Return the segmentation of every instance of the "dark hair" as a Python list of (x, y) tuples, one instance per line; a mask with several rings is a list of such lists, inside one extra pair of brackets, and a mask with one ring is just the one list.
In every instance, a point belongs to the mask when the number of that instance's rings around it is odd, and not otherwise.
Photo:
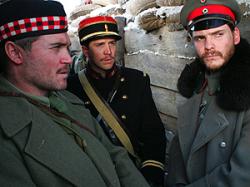
[(2, 73), (6, 71), (8, 63), (8, 59), (7, 55), (5, 51), (5, 46), (4, 44), (6, 43), (2, 43), (1, 45), (0, 43), (0, 73)]
[(231, 30), (232, 31), (234, 31), (236, 26), (230, 23), (227, 24)]
[(37, 39), (38, 41), (39, 36), (35, 36), (33, 37), (29, 37), (22, 39), (21, 39), (14, 41), (14, 43), (22, 48), (26, 51), (30, 51), (31, 49), (32, 43), (36, 41)]
[[(5, 44), (6, 42), (0, 44), (0, 73), (6, 73), (8, 64), (9, 63), (9, 59), (6, 53), (5, 48)], [(34, 37), (28, 37), (26, 38), (13, 41), (15, 44), (19, 46), (26, 51), (30, 51), (32, 46), (32, 43), (38, 39), (39, 37), (40, 36), (36, 36)]]

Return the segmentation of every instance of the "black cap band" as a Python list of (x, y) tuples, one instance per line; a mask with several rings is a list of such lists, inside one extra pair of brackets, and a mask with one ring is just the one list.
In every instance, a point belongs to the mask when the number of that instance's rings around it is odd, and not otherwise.
[(209, 15), (204, 15), (200, 16), (195, 19), (190, 23), (189, 23), (188, 27), (188, 31), (196, 31), (209, 29), (214, 28), (221, 26), (225, 24), (229, 24), (233, 26), (234, 28), (235, 24), (234, 22), (229, 16), (218, 14), (213, 14)]

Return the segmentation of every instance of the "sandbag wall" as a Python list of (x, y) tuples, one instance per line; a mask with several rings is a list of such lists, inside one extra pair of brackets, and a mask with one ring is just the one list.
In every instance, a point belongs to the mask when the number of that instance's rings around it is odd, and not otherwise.
[[(185, 0), (107, 0), (97, 1), (92, 0), (93, 5), (83, 5), (77, 9), (82, 11), (74, 11), (71, 15), (72, 25), (76, 25), (77, 21), (81, 19), (85, 16), (96, 15), (110, 15), (125, 21), (120, 23), (120, 28), (123, 28), (121, 34), (125, 36), (119, 45), (119, 59), (125, 66), (141, 70), (149, 74), (151, 79), (151, 86), (155, 102), (161, 117), (167, 129), (175, 130), (177, 115), (176, 106), (186, 100), (179, 95), (176, 86), (177, 80), (180, 73), (186, 64), (191, 62), (195, 56), (195, 52), (191, 41), (183, 27), (179, 23), (179, 13)], [(241, 30), (242, 37), (246, 38), (250, 43), (250, 0), (238, 0), (243, 14), (242, 20), (239, 26)]]

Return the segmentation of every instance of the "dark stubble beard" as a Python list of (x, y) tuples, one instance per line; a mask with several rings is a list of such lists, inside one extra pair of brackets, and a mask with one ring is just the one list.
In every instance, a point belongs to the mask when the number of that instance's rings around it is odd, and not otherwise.
[(224, 56), (223, 55), (220, 51), (219, 53), (219, 51), (207, 52), (202, 55), (201, 58), (200, 58), (203, 63), (204, 64), (206, 65), (205, 61), (204, 63), (204, 58), (206, 58), (206, 56), (212, 53), (213, 54), (217, 56), (219, 56), (224, 59), (224, 64), (221, 66), (215, 69), (210, 69), (210, 68), (206, 66), (207, 70), (207, 71), (212, 72), (218, 72), (222, 68), (228, 63), (235, 52), (235, 47), (233, 44)]

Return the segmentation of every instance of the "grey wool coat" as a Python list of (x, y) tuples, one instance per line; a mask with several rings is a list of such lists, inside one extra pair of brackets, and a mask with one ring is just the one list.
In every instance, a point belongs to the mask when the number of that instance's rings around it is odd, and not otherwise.
[[(135, 167), (129, 158), (126, 151), (120, 147), (113, 146), (99, 126), (84, 107), (82, 102), (78, 98), (66, 91), (56, 93), (57, 96), (65, 102), (71, 117), (79, 121), (92, 131), (92, 133), (73, 124), (73, 128), (85, 142), (84, 152), (73, 138), (47, 115), (34, 105), (29, 102), (24, 98), (8, 96), (0, 96), (0, 186), (5, 187), (29, 187), (33, 186), (46, 187), (52, 186), (57, 187), (75, 186), (84, 187), (148, 187), (148, 185), (143, 177)], [(17, 92), (1, 76), (0, 79), (0, 91)]]
[(200, 124), (197, 125), (198, 113), (203, 91), (197, 83), (204, 84), (204, 68), (201, 63), (197, 60), (186, 67), (183, 71), (179, 79), (178, 86), (180, 93), (184, 96), (189, 98), (185, 103), (178, 108), (178, 134), (174, 139), (170, 149), (169, 174), (167, 180), (167, 186), (208, 187), (250, 187), (250, 109), (250, 54), (249, 56), (250, 47), (248, 43), (242, 39), (240, 44), (236, 48), (236, 52), (228, 64), (221, 70), (220, 85), (220, 89), (218, 93), (212, 97), (204, 118)]

